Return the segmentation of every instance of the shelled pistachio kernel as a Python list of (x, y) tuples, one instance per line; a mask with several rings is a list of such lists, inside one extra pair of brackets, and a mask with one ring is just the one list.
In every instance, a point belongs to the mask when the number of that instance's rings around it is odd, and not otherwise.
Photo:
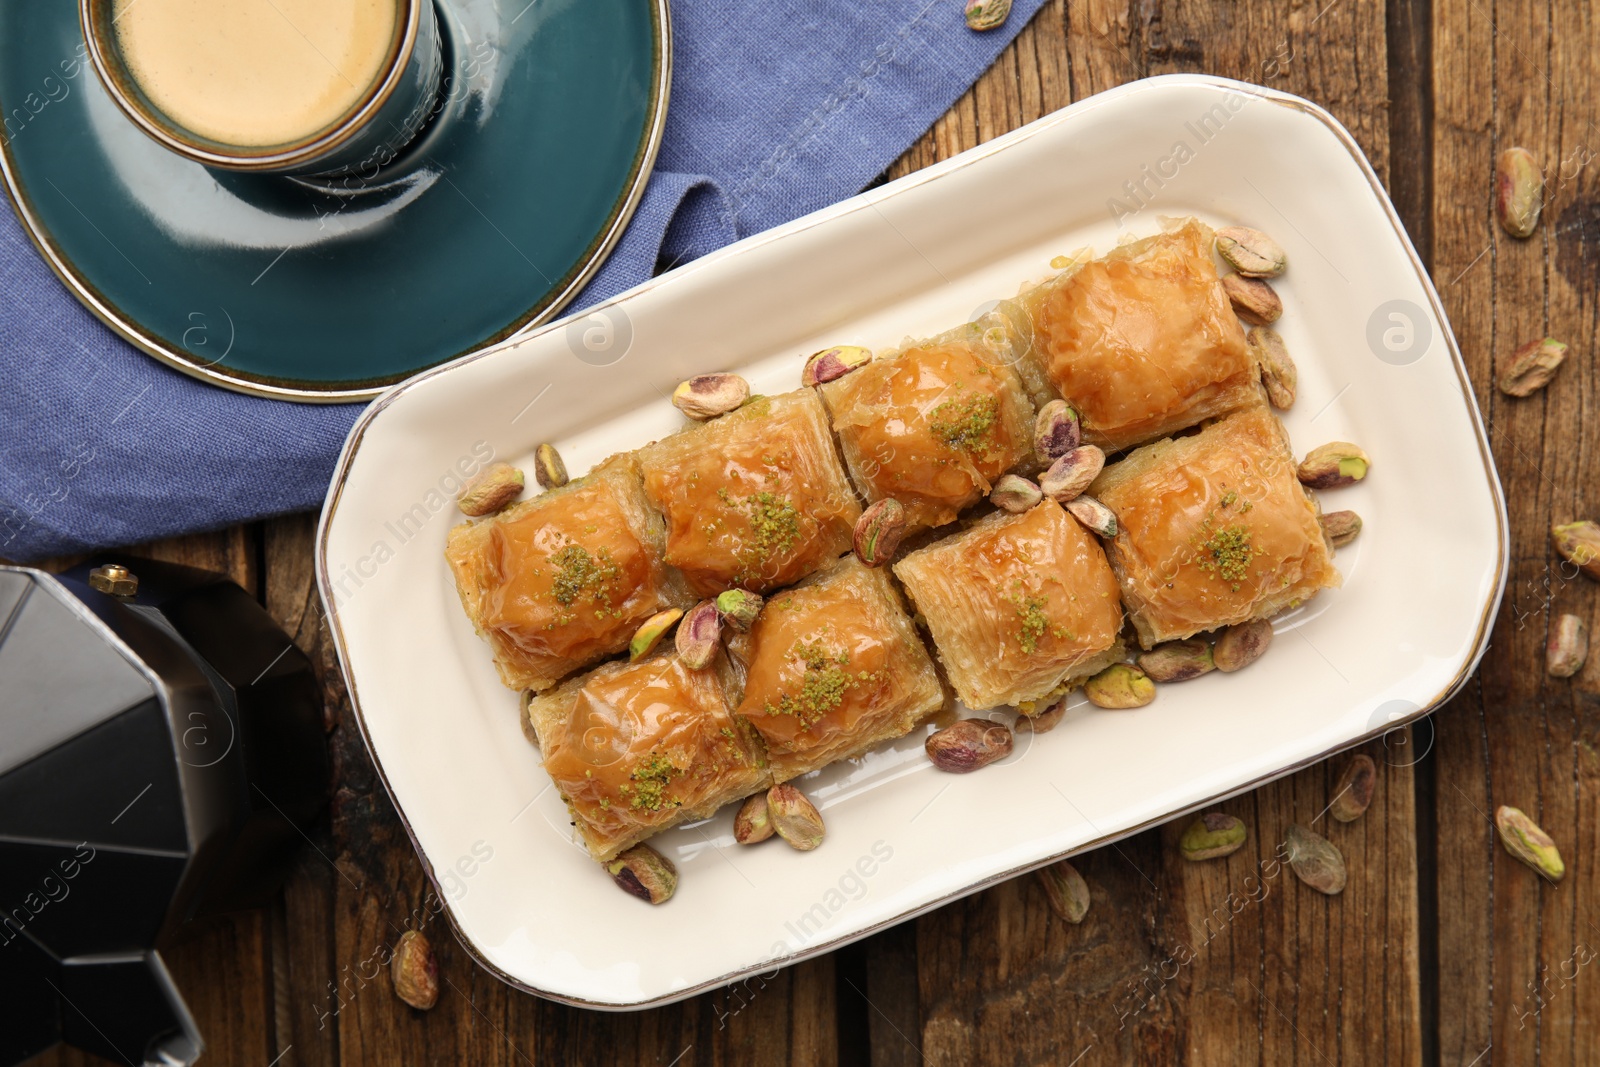
[(1502, 843), (1508, 853), (1537, 872), (1551, 883), (1559, 882), (1564, 876), (1565, 866), (1558, 849), (1551, 837), (1520, 809), (1510, 806), (1501, 806), (1495, 812), (1495, 824)]
[(652, 904), (662, 904), (673, 896), (678, 884), (678, 872), (672, 862), (647, 844), (638, 844), (626, 850), (605, 864), (606, 869), (618, 886), (632, 895)]
[(1355, 512), (1348, 509), (1320, 514), (1319, 520), (1330, 543), (1335, 547), (1342, 547), (1352, 542), (1359, 534), (1363, 525), (1362, 518)]
[(1281, 317), (1283, 308), (1281, 300), (1268, 282), (1257, 278), (1249, 278), (1237, 273), (1230, 273), (1221, 279), (1222, 286), (1237, 316), (1248, 324), (1261, 326), (1270, 325)]
[(1043, 492), (1037, 484), (1026, 478), (1015, 474), (1006, 474), (997, 480), (989, 496), (990, 501), (998, 507), (1010, 513), (1020, 513), (1029, 510), (1043, 499)]
[(809, 799), (793, 784), (783, 783), (770, 788), (766, 795), (768, 817), (776, 834), (798, 851), (809, 851), (818, 847), (825, 838), (825, 826), (821, 815)]
[(736, 815), (734, 823), (734, 835), (736, 842), (742, 845), (756, 844), (773, 836), (775, 832), (769, 813), (767, 794), (763, 792), (746, 798)]
[(568, 473), (563, 460), (556, 448), (550, 443), (541, 443), (536, 450), (536, 478), (539, 485), (545, 489), (558, 488), (569, 483)]
[(1057, 399), (1049, 402), (1041, 408), (1036, 419), (1034, 431), (1034, 450), (1042, 462), (1053, 462), (1079, 446), (1081, 442), (1081, 420), (1075, 409), (1064, 400)]
[(1337, 895), (1346, 887), (1347, 872), (1342, 854), (1337, 847), (1321, 836), (1299, 825), (1292, 825), (1288, 831), (1285, 842), (1288, 864), (1302, 882), (1327, 895)]
[(1216, 668), (1213, 649), (1210, 644), (1200, 638), (1163, 643), (1137, 657), (1138, 665), (1150, 679), (1158, 683), (1171, 683), (1189, 680), (1207, 673)]
[(733, 588), (725, 591), (717, 596), (714, 602), (722, 616), (722, 620), (738, 632), (746, 632), (758, 617), (764, 605), (764, 599), (759, 594), (739, 588)]
[(695, 376), (677, 386), (672, 396), (672, 403), (692, 419), (704, 421), (738, 409), (750, 396), (750, 386), (741, 376), (729, 373), (714, 373)]
[(520, 495), (525, 486), (525, 476), (521, 470), (503, 462), (490, 465), (469, 481), (458, 496), (458, 509), (468, 517), (482, 517), (502, 510)]
[(1497, 386), (1501, 392), (1513, 397), (1524, 398), (1543, 388), (1551, 381), (1564, 360), (1568, 350), (1567, 344), (1545, 336), (1519, 346), (1514, 352), (1505, 368), (1497, 379)]
[(1014, 741), (1012, 731), (1002, 723), (981, 719), (963, 719), (930, 735), (925, 742), (925, 750), (930, 760), (938, 769), (951, 773), (968, 773), (982, 768), (1003, 758), (1012, 752)]
[(1086, 698), (1097, 707), (1108, 709), (1128, 709), (1146, 706), (1154, 700), (1156, 693), (1155, 683), (1137, 666), (1127, 663), (1117, 663), (1106, 668), (1087, 680), (1083, 687)]
[(853, 532), (853, 549), (858, 559), (867, 567), (878, 567), (892, 560), (907, 529), (907, 516), (904, 508), (896, 499), (887, 497), (872, 504), (861, 513)]
[(1179, 841), (1179, 849), (1184, 858), (1193, 861), (1200, 861), (1223, 857), (1237, 851), (1247, 840), (1246, 826), (1236, 817), (1218, 812), (1201, 815), (1185, 829)]
[(859, 346), (836, 346), (815, 353), (808, 358), (802, 370), (801, 382), (803, 387), (812, 387), (836, 380), (870, 363), (873, 357), (872, 350)]
[(1566, 561), (1574, 565), (1589, 578), (1600, 581), (1600, 524), (1588, 520), (1553, 526), (1551, 533), (1553, 545)]
[(1039, 479), (1039, 486), (1044, 495), (1064, 504), (1084, 492), (1104, 468), (1105, 456), (1102, 450), (1093, 445), (1081, 445), (1055, 460)]
[(1273, 636), (1272, 624), (1267, 620), (1262, 619), (1239, 624), (1225, 628), (1217, 638), (1212, 649), (1212, 658), (1216, 669), (1228, 673), (1242, 669), (1261, 657), (1271, 643)]
[(1265, 326), (1253, 326), (1246, 334), (1247, 346), (1254, 356), (1259, 367), (1261, 380), (1272, 405), (1281, 410), (1288, 410), (1295, 402), (1298, 379), (1297, 368), (1281, 336), (1274, 330)]
[(390, 974), (395, 994), (407, 1005), (420, 1010), (432, 1009), (437, 1000), (439, 991), (438, 964), (428, 938), (418, 930), (407, 930), (399, 937), (390, 964)]
[(1262, 231), (1242, 226), (1230, 226), (1216, 230), (1215, 243), (1218, 254), (1231, 266), (1242, 275), (1249, 278), (1270, 278), (1283, 274), (1287, 264), (1286, 253), (1276, 241)]
[(675, 638), (676, 650), (684, 665), (694, 670), (704, 669), (712, 663), (720, 646), (722, 624), (721, 615), (713, 601), (706, 600), (696, 604), (679, 623)]
[(1309, 452), (1297, 469), (1297, 477), (1302, 484), (1314, 489), (1328, 489), (1348, 486), (1365, 478), (1370, 466), (1370, 459), (1364, 451), (1354, 444), (1336, 441), (1322, 445)]
[(1329, 807), (1329, 813), (1336, 821), (1347, 823), (1357, 819), (1369, 808), (1375, 790), (1376, 768), (1372, 759), (1364, 754), (1355, 754), (1344, 766), (1334, 786), (1334, 797)]
[(1498, 220), (1507, 233), (1518, 238), (1526, 238), (1532, 235), (1538, 223), (1544, 199), (1544, 180), (1537, 161), (1526, 148), (1513, 147), (1503, 151), (1497, 159), (1495, 171), (1495, 209)]
[(1012, 6), (1012, 0), (967, 0), (964, 11), (966, 23), (970, 29), (981, 32), (997, 28), (1006, 21)]
[(1582, 619), (1572, 614), (1564, 614), (1556, 620), (1547, 643), (1547, 671), (1553, 677), (1564, 678), (1571, 677), (1581, 670), (1587, 657), (1588, 645), (1587, 627)]
[(683, 610), (678, 608), (668, 608), (650, 617), (639, 626), (629, 644), (629, 654), (630, 662), (636, 662), (650, 654), (684, 614)]
[(1086, 882), (1074, 866), (1069, 861), (1059, 861), (1036, 871), (1039, 882), (1044, 891), (1051, 910), (1062, 920), (1075, 925), (1082, 922), (1091, 904), (1091, 895)]

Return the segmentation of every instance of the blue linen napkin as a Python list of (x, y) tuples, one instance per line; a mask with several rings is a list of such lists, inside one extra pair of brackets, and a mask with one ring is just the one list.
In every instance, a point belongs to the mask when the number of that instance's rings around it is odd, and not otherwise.
[[(965, 28), (961, 0), (679, 0), (674, 5), (674, 74), (668, 122), (654, 173), (635, 217), (608, 261), (569, 310), (589, 305), (649, 279), (660, 262), (683, 262), (851, 195), (876, 177), (969, 87), (1044, 2), (1018, 0), (1004, 27), (980, 35)], [(0, 558), (22, 561), (216, 528), (320, 505), (343, 439), (362, 407), (301, 405), (244, 396), (201, 384), (146, 357), (112, 334), (75, 300), (41, 261), (10, 210), (0, 212)]]

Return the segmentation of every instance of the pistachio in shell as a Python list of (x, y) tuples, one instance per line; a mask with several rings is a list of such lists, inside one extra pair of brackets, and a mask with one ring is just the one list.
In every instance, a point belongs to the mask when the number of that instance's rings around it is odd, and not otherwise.
[(791, 784), (785, 783), (771, 787), (766, 795), (768, 817), (776, 834), (798, 851), (809, 851), (819, 847), (825, 836), (825, 826), (818, 810), (800, 790)]
[(1271, 285), (1267, 281), (1257, 278), (1246, 277), (1237, 273), (1230, 273), (1221, 279), (1223, 289), (1238, 317), (1247, 324), (1262, 326), (1270, 325), (1281, 317), (1283, 309), (1282, 302)]
[(1184, 831), (1179, 841), (1179, 850), (1185, 859), (1196, 862), (1227, 856), (1239, 850), (1247, 840), (1247, 830), (1242, 821), (1233, 816), (1218, 812), (1211, 812), (1196, 818)]
[(1547, 671), (1551, 677), (1570, 678), (1581, 670), (1586, 660), (1589, 643), (1586, 624), (1580, 617), (1572, 614), (1563, 614), (1555, 622), (1547, 642)]
[(737, 631), (744, 632), (754, 623), (763, 608), (764, 600), (759, 594), (740, 588), (725, 590), (713, 601), (724, 622)]
[(538, 484), (546, 490), (563, 486), (569, 483), (568, 473), (564, 462), (557, 449), (551, 443), (542, 443), (537, 446), (535, 471)]
[(1298, 825), (1291, 825), (1286, 836), (1287, 862), (1301, 881), (1316, 890), (1330, 896), (1340, 894), (1346, 886), (1347, 873), (1342, 854), (1336, 846), (1318, 834)]
[(1043, 492), (1037, 484), (1026, 478), (1012, 473), (999, 477), (989, 495), (990, 501), (1001, 509), (1010, 513), (1020, 513), (1031, 509), (1043, 499)]
[(1038, 484), (1043, 494), (1063, 504), (1083, 493), (1104, 468), (1105, 456), (1102, 450), (1093, 445), (1082, 445), (1057, 458), (1041, 477)]
[(1137, 657), (1138, 665), (1150, 679), (1158, 683), (1171, 683), (1189, 680), (1205, 674), (1216, 668), (1213, 650), (1209, 643), (1201, 639), (1189, 639), (1163, 643)]
[(1544, 181), (1539, 165), (1531, 152), (1521, 146), (1504, 150), (1497, 159), (1495, 171), (1495, 209), (1498, 220), (1507, 233), (1516, 238), (1523, 239), (1530, 237), (1537, 226), (1542, 208), (1544, 195)]
[(887, 497), (874, 503), (863, 511), (854, 528), (853, 545), (856, 556), (866, 567), (879, 567), (893, 559), (907, 528), (907, 517), (904, 507), (895, 498)]
[(1272, 278), (1282, 274), (1286, 268), (1287, 260), (1285, 251), (1273, 238), (1261, 231), (1245, 226), (1228, 226), (1216, 231), (1215, 244), (1218, 254), (1241, 275), (1248, 278)]
[(1552, 380), (1565, 358), (1569, 347), (1551, 336), (1530, 341), (1518, 347), (1497, 379), (1497, 387), (1508, 396), (1524, 398), (1545, 387)]
[(1310, 488), (1322, 490), (1348, 486), (1365, 478), (1370, 467), (1370, 459), (1362, 449), (1352, 443), (1335, 441), (1322, 445), (1309, 452), (1297, 469), (1297, 476), (1300, 482)]
[(398, 998), (411, 1007), (420, 1010), (430, 1010), (437, 1001), (439, 990), (438, 964), (430, 942), (424, 934), (416, 930), (406, 930), (399, 938), (390, 962), (390, 974), (394, 990)]
[(966, 23), (971, 30), (982, 32), (999, 27), (1006, 21), (1012, 6), (1012, 0), (967, 0), (964, 11)]
[(1098, 536), (1109, 540), (1116, 537), (1118, 530), (1117, 515), (1100, 500), (1085, 493), (1066, 502), (1063, 506), (1080, 523)]
[(498, 462), (487, 467), (470, 480), (462, 490), (457, 500), (459, 511), (470, 517), (482, 517), (502, 510), (518, 497), (525, 487), (525, 476), (521, 470), (506, 463)]
[(1064, 400), (1057, 399), (1049, 402), (1041, 408), (1036, 419), (1034, 433), (1034, 450), (1042, 462), (1051, 463), (1081, 445), (1081, 420), (1075, 409)]
[(1352, 542), (1360, 533), (1363, 523), (1358, 513), (1350, 510), (1322, 513), (1319, 519), (1326, 537), (1334, 547), (1342, 547)]
[(925, 750), (931, 761), (938, 769), (952, 773), (970, 773), (997, 761), (1010, 754), (1014, 744), (1013, 732), (1003, 724), (988, 720), (971, 718), (961, 720), (930, 735), (925, 742)]
[(606, 869), (618, 886), (634, 896), (651, 904), (662, 904), (673, 896), (678, 884), (678, 872), (671, 861), (647, 844), (637, 844), (605, 864)]
[(858, 346), (835, 346), (815, 353), (808, 358), (802, 372), (801, 380), (803, 387), (815, 386), (836, 380), (871, 362), (873, 358), (872, 350)]
[(1246, 334), (1247, 345), (1254, 356), (1259, 367), (1261, 380), (1272, 406), (1281, 410), (1288, 410), (1295, 402), (1298, 379), (1297, 368), (1281, 336), (1274, 330), (1265, 326), (1254, 326)]
[(1268, 620), (1260, 619), (1234, 625), (1226, 628), (1219, 634), (1212, 648), (1212, 658), (1216, 669), (1228, 673), (1242, 669), (1261, 657), (1271, 643), (1273, 636), (1272, 626)]
[(1553, 526), (1551, 533), (1553, 545), (1561, 556), (1591, 579), (1600, 581), (1600, 525), (1592, 521), (1581, 521)]
[(1052, 703), (1046, 709), (1035, 714), (1019, 714), (1013, 726), (1014, 733), (1030, 732), (1036, 734), (1046, 733), (1054, 729), (1063, 720), (1068, 704), (1067, 698), (1063, 696)]
[(1366, 754), (1356, 754), (1348, 760), (1334, 786), (1334, 798), (1329, 807), (1329, 813), (1337, 822), (1348, 823), (1360, 818), (1369, 807), (1375, 790), (1376, 768), (1374, 761)]
[(1086, 882), (1072, 863), (1062, 860), (1037, 870), (1036, 874), (1052, 911), (1064, 921), (1076, 925), (1082, 922), (1091, 904), (1091, 895)]
[(727, 373), (712, 373), (693, 377), (677, 386), (672, 395), (672, 403), (690, 418), (701, 421), (708, 420), (735, 410), (742, 406), (750, 396), (750, 388), (747, 381), (737, 374)]
[(766, 793), (759, 793), (747, 798), (742, 804), (736, 815), (734, 825), (734, 835), (736, 842), (742, 845), (753, 845), (771, 837), (776, 833), (769, 814), (769, 807)]
[(679, 623), (675, 637), (675, 647), (682, 662), (691, 669), (698, 670), (708, 667), (714, 659), (720, 645), (722, 624), (721, 615), (714, 602), (708, 600), (696, 604)]
[(1565, 866), (1558, 849), (1552, 838), (1521, 810), (1515, 807), (1503, 805), (1496, 810), (1494, 821), (1501, 841), (1507, 852), (1551, 883), (1559, 882), (1564, 876)]

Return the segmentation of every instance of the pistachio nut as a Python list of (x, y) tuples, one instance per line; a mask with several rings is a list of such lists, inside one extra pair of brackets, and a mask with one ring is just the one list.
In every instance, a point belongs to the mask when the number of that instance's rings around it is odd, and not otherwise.
[(1084, 493), (1066, 502), (1063, 506), (1075, 519), (1092, 532), (1105, 539), (1115, 538), (1118, 532), (1117, 515), (1106, 505), (1097, 499)]
[(1286, 836), (1287, 861), (1294, 872), (1305, 884), (1327, 895), (1337, 895), (1346, 887), (1347, 873), (1342, 855), (1338, 848), (1321, 836), (1299, 825), (1291, 825)]
[(1059, 861), (1036, 871), (1039, 882), (1044, 891), (1051, 910), (1064, 921), (1075, 925), (1082, 922), (1090, 906), (1091, 900), (1089, 888), (1081, 875), (1069, 861)]
[(563, 460), (556, 448), (550, 443), (541, 443), (536, 450), (536, 478), (539, 485), (546, 490), (567, 485), (569, 481), (568, 473)]
[(1219, 255), (1240, 274), (1248, 278), (1271, 278), (1282, 274), (1286, 267), (1286, 253), (1276, 241), (1261, 231), (1242, 226), (1228, 226), (1216, 231), (1215, 246)]
[(1020, 513), (1029, 510), (1043, 499), (1043, 492), (1036, 483), (1020, 475), (1008, 474), (1000, 477), (996, 482), (989, 496), (990, 501), (1002, 510), (1012, 513)]
[(775, 830), (769, 814), (769, 807), (766, 793), (759, 793), (747, 798), (740, 807), (734, 820), (734, 835), (736, 842), (742, 845), (755, 844), (774, 836)]
[(458, 496), (458, 507), (462, 513), (470, 517), (482, 517), (502, 510), (518, 497), (525, 487), (525, 477), (522, 470), (502, 462), (490, 465), (469, 481)]
[(1063, 503), (1072, 500), (1086, 490), (1103, 469), (1105, 458), (1103, 451), (1094, 445), (1081, 445), (1055, 460), (1039, 479), (1039, 486), (1044, 495)]
[(1258, 278), (1251, 278), (1235, 273), (1230, 273), (1221, 279), (1223, 289), (1238, 317), (1249, 325), (1269, 325), (1280, 318), (1283, 310), (1281, 300), (1268, 282)]
[(853, 545), (857, 558), (867, 567), (878, 567), (892, 560), (906, 531), (907, 519), (904, 507), (895, 498), (884, 498), (874, 503), (863, 511), (854, 528)]
[(768, 817), (776, 834), (798, 851), (811, 851), (821, 844), (825, 835), (825, 826), (819, 812), (808, 798), (795, 786), (786, 783), (770, 787), (766, 795)]
[(1163, 643), (1137, 657), (1138, 665), (1152, 681), (1159, 683), (1174, 683), (1192, 679), (1208, 673), (1216, 667), (1213, 650), (1210, 644), (1200, 638)]
[(437, 1001), (439, 990), (438, 965), (428, 938), (418, 930), (408, 930), (402, 933), (397, 943), (390, 962), (390, 974), (395, 993), (407, 1005), (420, 1010), (430, 1010)]
[(714, 602), (707, 600), (696, 604), (682, 619), (675, 635), (675, 649), (684, 664), (695, 671), (711, 665), (721, 641), (721, 615)]
[(1036, 419), (1034, 433), (1034, 449), (1042, 462), (1052, 462), (1081, 445), (1081, 425), (1078, 413), (1065, 400), (1051, 400), (1040, 410)]
[(1286, 410), (1293, 406), (1296, 395), (1298, 377), (1297, 369), (1280, 334), (1266, 326), (1254, 326), (1246, 334), (1247, 345), (1259, 366), (1261, 379), (1272, 405), (1281, 410)]
[(1547, 645), (1547, 671), (1552, 677), (1563, 678), (1571, 677), (1581, 670), (1586, 659), (1588, 648), (1587, 626), (1582, 619), (1572, 614), (1562, 614), (1552, 629)]
[(1238, 624), (1225, 628), (1217, 638), (1212, 649), (1212, 659), (1217, 670), (1231, 673), (1251, 664), (1263, 655), (1273, 638), (1273, 630), (1270, 622), (1263, 619)]
[(604, 865), (616, 884), (629, 893), (651, 904), (662, 904), (673, 896), (678, 885), (678, 872), (672, 862), (647, 844), (638, 844), (626, 850)]
[(1137, 666), (1127, 663), (1117, 663), (1097, 673), (1084, 683), (1084, 693), (1088, 700), (1098, 707), (1106, 709), (1126, 709), (1142, 707), (1152, 702), (1156, 694), (1154, 682)]
[(1051, 703), (1046, 709), (1033, 714), (1019, 714), (1013, 726), (1014, 733), (1030, 732), (1037, 734), (1047, 733), (1055, 728), (1064, 718), (1068, 702), (1064, 696)]
[(808, 358), (802, 370), (802, 387), (810, 387), (836, 380), (871, 362), (873, 355), (872, 350), (859, 346), (837, 346), (817, 352)]
[(1200, 861), (1223, 857), (1231, 854), (1243, 846), (1247, 837), (1247, 830), (1242, 821), (1233, 816), (1218, 812), (1211, 812), (1199, 817), (1185, 829), (1179, 841), (1179, 849), (1184, 858), (1191, 861)]
[(741, 376), (729, 373), (714, 373), (695, 376), (677, 386), (672, 395), (672, 403), (692, 419), (704, 421), (738, 409), (750, 396), (750, 386)]
[(683, 616), (683, 610), (678, 608), (669, 608), (657, 613), (646, 620), (638, 627), (629, 644), (629, 662), (636, 662), (648, 655), (656, 648), (664, 637)]
[(1507, 233), (1518, 238), (1527, 238), (1532, 234), (1539, 220), (1544, 194), (1544, 182), (1538, 163), (1527, 149), (1515, 147), (1504, 150), (1497, 159), (1495, 171), (1495, 209), (1498, 220)]
[(1580, 571), (1592, 579), (1600, 581), (1600, 525), (1592, 521), (1581, 521), (1552, 527), (1552, 541), (1557, 551), (1569, 562), (1578, 567)]
[(1497, 385), (1501, 392), (1513, 397), (1526, 397), (1543, 388), (1550, 382), (1564, 360), (1569, 346), (1550, 337), (1546, 337), (1525, 343), (1515, 350), (1508, 364), (1497, 379)]
[(1520, 809), (1502, 805), (1495, 812), (1495, 824), (1502, 844), (1512, 856), (1533, 869), (1551, 883), (1559, 882), (1565, 874), (1564, 863), (1552, 838)]
[(975, 31), (986, 31), (1000, 26), (1007, 20), (1012, 4), (1012, 0), (967, 0), (965, 7), (965, 19), (969, 28)]
[(925, 750), (931, 761), (938, 769), (952, 773), (967, 773), (978, 770), (1011, 754), (1014, 742), (1012, 731), (1003, 724), (989, 720), (972, 718), (961, 720), (930, 735), (925, 742)]
[(1297, 475), (1300, 482), (1307, 487), (1320, 490), (1348, 486), (1365, 478), (1371, 461), (1362, 449), (1348, 442), (1330, 442), (1310, 451), (1298, 467)]
[(1334, 547), (1341, 547), (1349, 544), (1359, 535), (1363, 524), (1359, 515), (1355, 511), (1344, 510), (1324, 513), (1318, 517), (1325, 535)]
[(740, 633), (747, 631), (759, 615), (764, 605), (764, 599), (759, 594), (738, 588), (727, 590), (718, 595), (714, 602), (724, 622)]
[(1329, 807), (1329, 813), (1337, 822), (1348, 823), (1358, 819), (1370, 806), (1375, 788), (1376, 770), (1374, 761), (1366, 754), (1355, 754), (1344, 766), (1335, 784), (1334, 797)]

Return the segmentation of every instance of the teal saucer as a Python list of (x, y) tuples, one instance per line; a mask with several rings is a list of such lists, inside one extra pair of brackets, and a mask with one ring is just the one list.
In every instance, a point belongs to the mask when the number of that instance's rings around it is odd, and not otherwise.
[(663, 130), (670, 77), (670, 30), (666, 0), (437, 0), (446, 74), (437, 116), (402, 155), (369, 180), (321, 181), (210, 170), (159, 147), (118, 111), (87, 62), (75, 4), (67, 0), (0, 0), (0, 166), (24, 224), (52, 267), (87, 307), (139, 348), (197, 378), (242, 392), (316, 403), (365, 399), (418, 371), (505, 339), (554, 316), (600, 266), (641, 197)]

